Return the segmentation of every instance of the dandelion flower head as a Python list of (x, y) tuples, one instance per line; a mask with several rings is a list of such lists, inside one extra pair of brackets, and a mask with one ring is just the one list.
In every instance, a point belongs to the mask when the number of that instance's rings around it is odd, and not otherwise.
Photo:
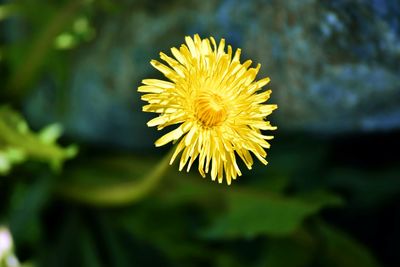
[(233, 54), (231, 46), (226, 47), (224, 38), (217, 44), (213, 37), (202, 39), (197, 34), (192, 37), (185, 37), (186, 44), (182, 44), (178, 50), (174, 46), (171, 50), (173, 58), (161, 52), (160, 57), (165, 63), (155, 60), (151, 61), (152, 66), (161, 72), (169, 80), (149, 79), (144, 79), (138, 91), (144, 93), (141, 99), (149, 103), (143, 107), (143, 111), (158, 113), (158, 117), (152, 119), (146, 124), (150, 127), (155, 126), (160, 130), (168, 126), (177, 125), (175, 129), (167, 133), (155, 142), (156, 147), (162, 146), (170, 142), (178, 142), (170, 163), (171, 164), (181, 152), (179, 171), (186, 167), (188, 172), (197, 158), (199, 173), (204, 177), (210, 172), (212, 180), (217, 180), (221, 183), (225, 179), (228, 184), (242, 174), (236, 159), (241, 158), (249, 170), (253, 167), (253, 155), (266, 165), (266, 149), (270, 147), (269, 141), (273, 136), (264, 135), (263, 130), (276, 130), (266, 118), (278, 105), (265, 104), (271, 94), (270, 90), (264, 91), (260, 90), (271, 80), (267, 77), (255, 82), (256, 76), (260, 68), (260, 63), (255, 68), (251, 67), (252, 61), (240, 62), (240, 48)]

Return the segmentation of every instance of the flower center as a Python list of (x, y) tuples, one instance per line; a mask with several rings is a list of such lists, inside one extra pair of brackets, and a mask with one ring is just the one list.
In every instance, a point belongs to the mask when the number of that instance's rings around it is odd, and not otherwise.
[(195, 110), (197, 119), (203, 124), (203, 126), (209, 127), (221, 125), (222, 122), (226, 120), (227, 113), (222, 97), (216, 94), (202, 93), (195, 101)]

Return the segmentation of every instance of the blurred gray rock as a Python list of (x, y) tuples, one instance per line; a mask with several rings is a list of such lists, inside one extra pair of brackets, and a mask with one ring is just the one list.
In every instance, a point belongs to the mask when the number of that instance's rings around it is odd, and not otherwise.
[(306, 0), (258, 0), (175, 1), (135, 1), (125, 4), (122, 13), (103, 17), (98, 28), (98, 34), (92, 43), (76, 51), (64, 110), (69, 112), (52, 112), (58, 110), (48, 93), (55, 89), (48, 81), (32, 96), (26, 108), (34, 121), (60, 120), (65, 123), (68, 133), (86, 140), (139, 148), (150, 146), (161, 133), (147, 128), (146, 122), (152, 115), (142, 113), (140, 97), (136, 90), (142, 78), (161, 77), (148, 63), (153, 58), (158, 58), (158, 51), (169, 52), (170, 47), (179, 46), (187, 35), (198, 33), (203, 37), (213, 36), (218, 39), (224, 37), (235, 48), (242, 48), (244, 58), (262, 64), (261, 76), (270, 76), (272, 81), (269, 88), (273, 89), (273, 102), (278, 103), (279, 108), (272, 117), (273, 124), (278, 125), (281, 130), (293, 131), (311, 131), (330, 134), (348, 132), (389, 130), (400, 127), (400, 2), (388, 0), (334, 0), (328, 1)]

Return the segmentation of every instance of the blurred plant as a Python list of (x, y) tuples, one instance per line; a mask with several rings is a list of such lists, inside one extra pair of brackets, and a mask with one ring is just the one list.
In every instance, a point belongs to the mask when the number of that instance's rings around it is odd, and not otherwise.
[(20, 263), (20, 262), (16, 256), (14, 250), (14, 245), (12, 236), (8, 228), (0, 225), (0, 267), (32, 267), (35, 265), (30, 262), (28, 262)]
[(77, 147), (72, 145), (64, 149), (55, 142), (61, 134), (61, 126), (57, 124), (50, 125), (43, 129), (37, 134), (32, 132), (23, 118), (16, 112), (6, 106), (0, 106), (0, 175), (4, 175), (8, 173), (13, 165), (29, 160), (34, 160), (46, 162), (55, 170), (57, 171), (65, 160), (74, 157), (77, 153)]
[(11, 234), (7, 228), (3, 226), (0, 225), (0, 267), (19, 267), (21, 266), (13, 251), (13, 242)]
[(256, 93), (271, 80), (267, 77), (258, 81), (254, 81), (261, 65), (259, 63), (256, 68), (250, 68), (251, 60), (240, 64), (240, 48), (232, 55), (232, 48), (229, 44), (225, 53), (225, 42), (223, 38), (218, 45), (213, 37), (201, 39), (197, 33), (193, 39), (187, 35), (185, 44), (181, 45), (180, 49), (172, 48), (171, 51), (176, 59), (170, 57), (163, 53), (159, 55), (169, 66), (163, 64), (155, 60), (150, 61), (152, 65), (170, 80), (146, 79), (142, 81), (144, 85), (139, 87), (138, 92), (148, 93), (141, 97), (150, 104), (143, 107), (143, 111), (161, 114), (148, 122), (148, 126), (157, 126), (158, 131), (170, 125), (180, 124), (178, 128), (166, 134), (155, 142), (155, 146), (162, 146), (170, 142), (179, 142), (170, 162), (172, 164), (177, 155), (182, 152), (179, 167), (180, 171), (187, 164), (187, 172), (198, 157), (198, 169), (203, 178), (210, 169), (212, 181), (216, 180), (220, 183), (225, 179), (228, 185), (238, 176), (242, 175), (236, 161), (238, 155), (250, 170), (254, 162), (250, 153), (251, 151), (263, 164), (267, 165), (265, 149), (271, 147), (267, 141), (274, 137), (261, 134), (261, 130), (273, 130), (277, 129), (264, 119), (278, 106), (265, 104), (271, 94), (270, 90), (260, 93)]
[(66, 50), (74, 48), (81, 43), (90, 41), (95, 35), (95, 29), (91, 26), (89, 21), (86, 16), (78, 16), (73, 22), (71, 30), (63, 32), (56, 37), (54, 41), (54, 48), (62, 50)]
[[(0, 48), (0, 60), (6, 62), (10, 74), (5, 82), (5, 86), (2, 94), (6, 97), (9, 102), (15, 102), (22, 99), (33, 88), (33, 84), (45, 70), (54, 74), (61, 81), (66, 75), (68, 62), (65, 51), (76, 47), (80, 44), (92, 40), (95, 35), (95, 30), (91, 25), (89, 16), (92, 5), (92, 1), (87, 1), (75, 0), (73, 1), (60, 1), (58, 2), (46, 1), (37, 2), (33, 1), (28, 1), (22, 2), (16, 1), (12, 3), (0, 5), (0, 20), (7, 19), (9, 24), (20, 23), (19, 27), (14, 26), (13, 38), (6, 38), (6, 43)], [(24, 25), (31, 29), (28, 31), (24, 31)], [(40, 10), (40, 16), (36, 10)], [(18, 18), (13, 21), (12, 18)]]
[[(361, 266), (376, 267), (381, 266), (370, 254), (367, 248), (349, 236), (320, 219), (318, 214), (321, 210), (344, 205), (341, 197), (325, 190), (317, 189), (295, 194), (287, 194), (288, 180), (281, 176), (269, 175), (269, 179), (276, 182), (266, 181), (264, 171), (252, 177), (262, 182), (262, 186), (256, 186), (251, 183), (247, 186), (218, 187), (197, 179), (199, 174), (192, 172), (184, 176), (172, 169), (164, 174), (166, 179), (157, 181), (162, 184), (136, 201), (117, 203), (118, 209), (91, 210), (90, 219), (80, 214), (81, 221), (73, 229), (84, 229), (85, 243), (84, 251), (97, 254), (99, 240), (108, 240), (100, 246), (107, 252), (108, 264), (115, 266), (129, 266), (130, 261), (140, 265), (140, 258), (144, 261), (142, 265), (163, 266), (170, 262), (174, 266), (203, 266), (196, 263), (201, 262), (208, 266), (245, 266), (294, 267), (325, 266), (346, 267)], [(59, 188), (74, 186), (90, 197), (93, 189), (98, 194), (116, 194), (114, 187), (133, 186), (136, 177), (152, 168), (159, 159), (127, 156), (113, 157), (103, 155), (82, 164), (73, 166), (64, 172), (63, 178), (59, 184)], [(96, 206), (110, 206), (110, 202), (103, 203), (87, 201), (82, 197), (74, 198), (68, 195), (68, 199)], [(84, 261), (90, 266), (96, 266), (97, 258)], [(321, 155), (307, 151), (311, 161)], [(93, 224), (98, 226), (97, 231), (90, 230)], [(156, 263), (149, 264), (150, 259), (154, 259)], [(270, 169), (281, 169), (272, 165)], [(168, 154), (163, 160), (167, 163)], [(84, 248), (75, 248), (78, 252)]]

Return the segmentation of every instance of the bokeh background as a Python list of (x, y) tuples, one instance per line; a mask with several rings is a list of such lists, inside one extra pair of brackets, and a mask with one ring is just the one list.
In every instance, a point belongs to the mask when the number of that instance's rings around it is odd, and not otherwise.
[[(83, 266), (88, 267), (161, 266), (373, 267), (378, 266), (400, 267), (400, 88), (400, 2), (388, 0), (255, 0), (251, 1), (231, 0), (150, 0), (92, 0), (50, 1), (0, 1), (0, 225), (10, 230), (15, 245), (4, 253), (0, 252), (0, 266), (16, 266), (6, 258), (13, 254), (25, 266)], [(269, 166), (258, 163), (229, 187), (201, 177), (196, 171), (179, 173), (173, 165), (159, 182), (140, 198), (111, 206), (100, 203), (88, 203), (67, 193), (74, 189), (89, 195), (124, 185), (135, 186), (155, 167), (169, 148), (155, 149), (153, 143), (162, 133), (145, 125), (153, 115), (141, 112), (142, 104), (137, 88), (143, 78), (162, 78), (148, 63), (160, 53), (184, 42), (184, 36), (196, 34), (206, 37), (224, 38), (235, 48), (242, 48), (244, 58), (263, 65), (259, 75), (271, 77), (272, 102), (280, 106), (269, 119), (278, 127), (268, 155)]]

